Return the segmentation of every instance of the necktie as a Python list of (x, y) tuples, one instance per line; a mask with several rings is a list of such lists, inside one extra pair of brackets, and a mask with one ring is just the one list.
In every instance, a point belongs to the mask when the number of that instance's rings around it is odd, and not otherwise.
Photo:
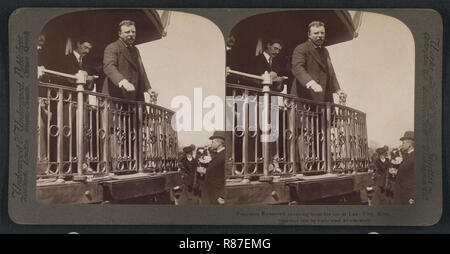
[(269, 68), (271, 72), (272, 69), (272, 57), (269, 57), (268, 64), (269, 62)]
[(79, 69), (82, 70), (83, 70), (82, 63), (82, 58), (80, 55), (79, 62)]

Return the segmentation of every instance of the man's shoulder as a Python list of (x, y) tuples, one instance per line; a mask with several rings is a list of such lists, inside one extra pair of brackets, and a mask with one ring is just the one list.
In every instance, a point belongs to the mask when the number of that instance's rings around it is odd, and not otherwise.
[(304, 41), (304, 42), (297, 45), (296, 48), (308, 48), (309, 46), (309, 41), (307, 40), (308, 41)]
[(72, 53), (69, 54), (65, 55), (64, 54), (63, 58), (65, 61), (74, 60), (76, 60), (76, 58), (74, 54)]
[(263, 53), (259, 54), (255, 56), (251, 59), (253, 59), (253, 61), (258, 61), (265, 60), (265, 57)]
[(113, 49), (117, 49), (119, 48), (119, 44), (122, 43), (118, 40), (117, 40), (113, 42), (112, 42), (106, 46), (105, 50), (109, 49), (109, 50)]

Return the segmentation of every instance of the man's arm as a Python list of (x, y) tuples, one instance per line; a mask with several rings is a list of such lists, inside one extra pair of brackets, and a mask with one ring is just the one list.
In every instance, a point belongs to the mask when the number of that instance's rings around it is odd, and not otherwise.
[(340, 93), (341, 91), (340, 86), (337, 79), (333, 66), (331, 60), (328, 50), (326, 50), (327, 59), (330, 72), (331, 78), (331, 92), (334, 93)]
[(293, 53), (292, 58), (292, 65), (291, 69), (292, 73), (297, 80), (299, 81), (301, 85), (306, 87), (307, 83), (313, 80), (312, 78), (306, 70), (306, 48), (303, 45), (296, 47)]
[(299, 45), (294, 51), (292, 58), (292, 67), (291, 69), (294, 76), (300, 83), (303, 86), (309, 89), (311, 89), (315, 92), (322, 92), (323, 90), (321, 86), (310, 76), (306, 69), (306, 57), (307, 53), (306, 52), (307, 50), (304, 45)]
[(118, 48), (114, 45), (116, 44), (111, 44), (106, 47), (104, 52), (103, 67), (104, 72), (107, 77), (108, 78), (112, 81), (114, 85), (119, 86), (119, 82), (126, 79), (124, 77), (119, 71), (118, 68)]

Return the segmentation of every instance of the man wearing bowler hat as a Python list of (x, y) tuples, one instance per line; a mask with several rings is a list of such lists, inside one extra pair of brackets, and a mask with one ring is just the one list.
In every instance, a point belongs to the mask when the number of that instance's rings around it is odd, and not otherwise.
[(399, 167), (394, 188), (394, 204), (399, 205), (410, 205), (414, 203), (414, 131), (406, 131), (404, 135), (399, 139), (403, 142), (400, 148), (403, 154), (403, 160)]
[(206, 170), (204, 185), (203, 184), (202, 192), (201, 205), (216, 205), (224, 203), (225, 171), (225, 131), (215, 131), (209, 139), (211, 140), (211, 148), (216, 152), (208, 166)]

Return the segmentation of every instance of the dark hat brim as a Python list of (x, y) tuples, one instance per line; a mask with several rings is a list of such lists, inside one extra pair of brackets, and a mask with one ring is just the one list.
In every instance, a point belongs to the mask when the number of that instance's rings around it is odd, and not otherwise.
[(196, 145), (191, 145), (183, 148), (183, 152), (188, 153), (194, 151), (196, 147), (194, 146)]
[(404, 137), (400, 138), (400, 141), (406, 140), (410, 140), (414, 141), (414, 138), (410, 137)]

